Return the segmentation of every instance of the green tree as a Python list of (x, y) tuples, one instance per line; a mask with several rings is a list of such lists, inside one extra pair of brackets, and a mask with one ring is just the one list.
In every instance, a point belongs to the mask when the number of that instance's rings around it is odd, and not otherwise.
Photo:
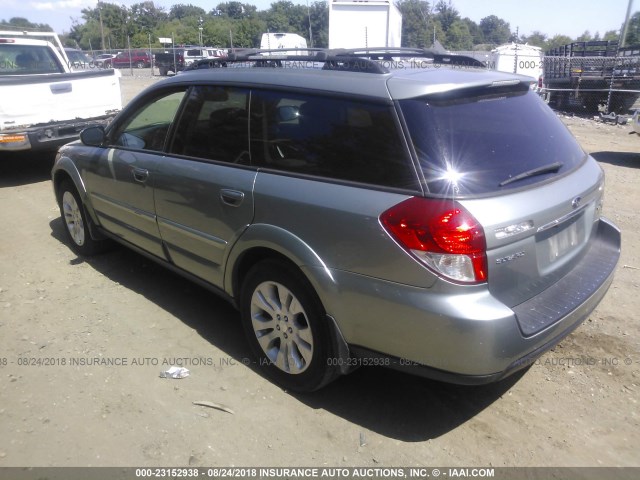
[(546, 50), (547, 46), (547, 35), (543, 33), (538, 31), (534, 31), (531, 35), (527, 36), (522, 36), (520, 40), (523, 43), (527, 43), (531, 45), (540, 47)]
[(224, 16), (235, 19), (240, 20), (244, 18), (249, 18), (255, 16), (257, 13), (257, 7), (250, 4), (245, 4), (235, 1), (230, 1), (232, 2), (221, 3), (215, 8), (216, 15)]
[(436, 18), (439, 22), (443, 30), (446, 32), (451, 28), (455, 21), (460, 20), (460, 16), (458, 11), (453, 5), (452, 1), (439, 0), (436, 4), (434, 8), (436, 12)]
[(444, 46), (450, 50), (471, 50), (473, 46), (473, 40), (466, 23), (461, 20), (455, 20), (446, 32), (446, 37)]
[(306, 6), (300, 5), (295, 5), (290, 1), (283, 0), (271, 4), (271, 8), (266, 12), (265, 19), (267, 23), (268, 32), (279, 32), (296, 33), (308, 38), (308, 16)]
[(548, 40), (545, 49), (547, 50), (563, 46), (572, 43), (573, 41), (569, 36), (563, 35), (558, 34)]
[(168, 19), (173, 20), (175, 19), (180, 20), (187, 17), (198, 17), (202, 16), (203, 17), (207, 14), (203, 8), (189, 4), (174, 4), (170, 9), (168, 15)]
[(309, 13), (311, 18), (311, 31), (313, 38), (313, 42), (308, 45), (317, 48), (324, 48), (328, 47), (329, 15), (328, 4), (324, 1), (317, 1), (310, 4), (310, 9)]
[(461, 20), (466, 24), (472, 39), (473, 45), (485, 44), (484, 34), (482, 30), (479, 25), (469, 18), (466, 17)]
[(5, 28), (7, 27), (12, 28), (26, 29), (38, 31), (54, 31), (48, 24), (33, 23), (25, 18), (21, 17), (13, 17), (8, 20), (9, 21), (3, 20), (0, 21), (0, 27)]
[(401, 13), (403, 18), (402, 31), (402, 46), (425, 48), (431, 46), (432, 40), (428, 28), (430, 13), (430, 7), (428, 2), (421, 0), (399, 0), (396, 5)]
[(495, 15), (491, 15), (480, 20), (479, 27), (483, 34), (484, 40), (487, 43), (498, 45), (508, 42), (511, 36), (510, 24)]
[(635, 46), (640, 45), (640, 12), (635, 12), (631, 17), (628, 24), (627, 28), (626, 37), (624, 40), (624, 46)]
[(589, 30), (585, 30), (581, 35), (576, 38), (576, 41), (579, 42), (586, 42), (594, 40), (590, 33)]

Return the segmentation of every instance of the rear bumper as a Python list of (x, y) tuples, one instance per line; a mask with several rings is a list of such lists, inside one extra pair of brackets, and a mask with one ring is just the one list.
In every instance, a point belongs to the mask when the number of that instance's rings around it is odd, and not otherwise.
[[(328, 313), (334, 317), (355, 359), (353, 365), (382, 365), (447, 382), (472, 385), (497, 381), (531, 364), (581, 324), (599, 304), (611, 284), (620, 253), (620, 232), (612, 223), (602, 219), (597, 227), (597, 234), (590, 251), (570, 274), (531, 300), (512, 310), (491, 295), (486, 286), (469, 287), (457, 295), (392, 283), (337, 271), (332, 272), (340, 294), (319, 290)], [(526, 335), (520, 327), (519, 316), (544, 305), (548, 299), (561, 306), (554, 320), (535, 333)]]
[(79, 138), (80, 132), (87, 127), (97, 125), (106, 125), (113, 116), (109, 115), (89, 120), (83, 120), (51, 123), (34, 126), (22, 130), (10, 131), (3, 131), (0, 135), (0, 151), (54, 151), (63, 145)]

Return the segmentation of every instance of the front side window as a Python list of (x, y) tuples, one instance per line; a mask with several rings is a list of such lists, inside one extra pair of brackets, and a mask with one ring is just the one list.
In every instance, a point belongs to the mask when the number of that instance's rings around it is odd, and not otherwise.
[(252, 164), (288, 172), (312, 175), (328, 178), (401, 188), (417, 189), (416, 176), (401, 139), (391, 106), (363, 101), (271, 91), (255, 91), (252, 96), (251, 111), (250, 141)]
[(125, 123), (119, 126), (111, 137), (114, 145), (139, 150), (162, 151), (168, 132), (185, 93), (184, 90), (168, 92), (155, 98), (143, 105), (129, 117)]
[(428, 97), (400, 101), (401, 106), (418, 159), (426, 180), (429, 192), (445, 196), (476, 195), (504, 191), (548, 180), (573, 169), (585, 158), (585, 154), (577, 142), (552, 111), (535, 93), (525, 88), (518, 91), (506, 91), (489, 93), (485, 90), (453, 98)]

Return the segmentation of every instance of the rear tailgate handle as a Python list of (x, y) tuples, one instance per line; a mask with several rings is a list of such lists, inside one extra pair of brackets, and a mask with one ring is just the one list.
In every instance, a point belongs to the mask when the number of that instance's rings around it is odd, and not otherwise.
[(245, 197), (244, 192), (228, 189), (221, 189), (220, 194), (220, 198), (222, 202), (230, 206), (236, 207), (240, 206)]
[(138, 182), (145, 183), (148, 178), (149, 174), (149, 171), (145, 169), (139, 168), (134, 168), (132, 172), (133, 174), (134, 180)]

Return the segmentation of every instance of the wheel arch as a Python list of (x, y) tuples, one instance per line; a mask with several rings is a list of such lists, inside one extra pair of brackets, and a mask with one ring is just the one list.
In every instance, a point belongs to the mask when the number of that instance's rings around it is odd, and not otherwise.
[(87, 195), (85, 185), (75, 164), (67, 157), (62, 157), (57, 160), (52, 174), (52, 178), (54, 190), (57, 199), (57, 197), (61, 183), (65, 180), (70, 180), (75, 186), (84, 203)]
[(52, 180), (55, 198), (58, 199), (60, 185), (66, 180), (70, 181), (76, 189), (82, 201), (82, 207), (89, 221), (88, 222), (89, 233), (94, 240), (100, 240), (106, 238), (96, 230), (96, 225), (99, 225), (98, 218), (91, 206), (85, 184), (76, 166), (70, 158), (66, 157), (61, 157), (56, 163), (52, 175)]
[[(294, 266), (310, 282), (326, 309), (326, 305), (320, 292), (327, 290), (327, 286), (335, 283), (330, 271), (320, 256), (304, 241), (292, 233), (279, 227), (265, 224), (250, 225), (230, 251), (226, 263), (224, 285), (224, 290), (233, 298), (239, 298), (241, 286), (244, 278), (253, 265), (267, 259), (278, 259)], [(322, 267), (312, 269), (304, 267)]]

